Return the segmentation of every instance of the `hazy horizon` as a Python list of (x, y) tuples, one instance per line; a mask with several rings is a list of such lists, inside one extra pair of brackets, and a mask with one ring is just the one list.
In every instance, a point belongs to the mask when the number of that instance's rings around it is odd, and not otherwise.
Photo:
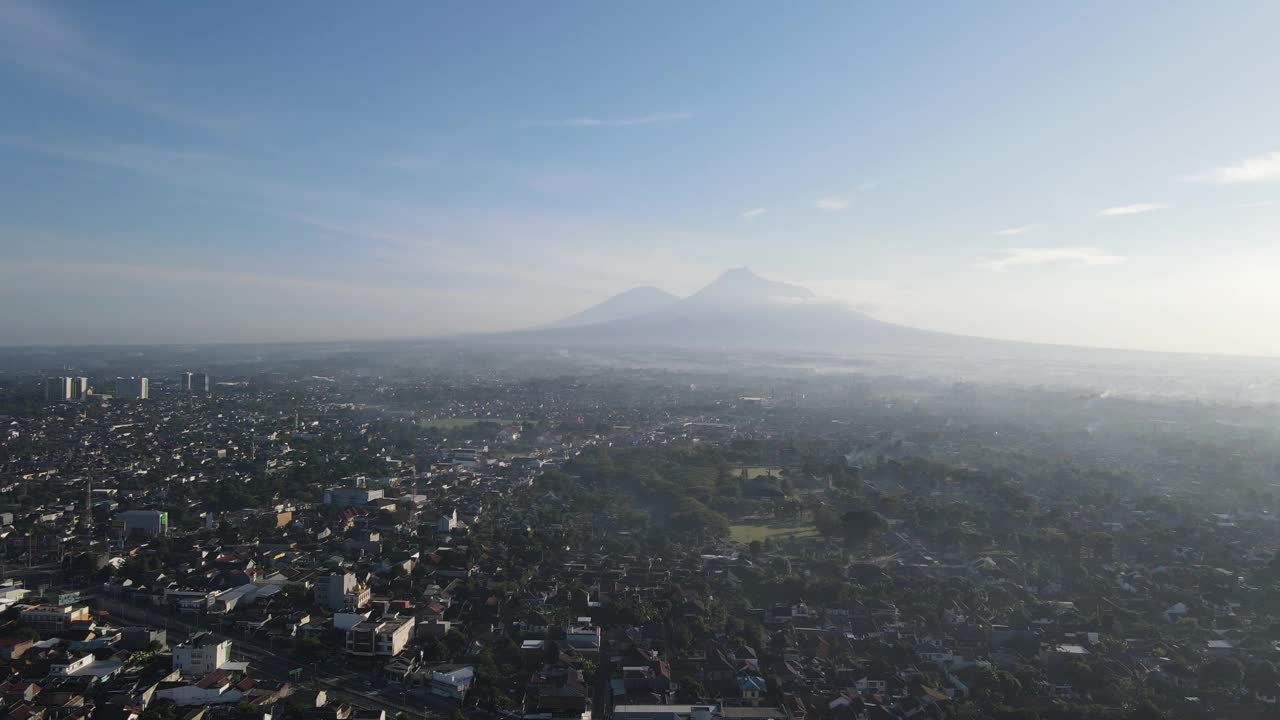
[(340, 4), (79, 4), (0, 0), (0, 86), (9, 102), (0, 122), (0, 346), (119, 345), (403, 338), (532, 327), (562, 319), (639, 285), (688, 296), (730, 267), (744, 266), (897, 324), (970, 336), (1092, 347), (1280, 357), (1280, 247), (1280, 95), (1270, 91), (1280, 60), (1271, 47), (1280, 6), (1258, 1), (1222, 9), (1195, 3), (943, 6), (723, 4), (379, 5), (356, 10)]

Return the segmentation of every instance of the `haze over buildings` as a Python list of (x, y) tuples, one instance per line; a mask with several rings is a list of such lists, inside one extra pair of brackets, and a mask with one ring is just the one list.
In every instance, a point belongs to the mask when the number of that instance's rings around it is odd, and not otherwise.
[(150, 391), (149, 384), (149, 379), (145, 377), (130, 377), (128, 378), (117, 378), (115, 382), (115, 396), (118, 398), (144, 400), (148, 399)]
[(1002, 4), (520, 3), (84, 3), (0, 0), (0, 396), (0, 720), (1211, 720), (1278, 717), (1280, 685), (1280, 132), (1275, 2)]

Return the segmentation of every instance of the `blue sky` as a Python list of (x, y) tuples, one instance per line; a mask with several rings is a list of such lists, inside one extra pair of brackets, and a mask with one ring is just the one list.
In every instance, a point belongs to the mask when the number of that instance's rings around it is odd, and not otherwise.
[(980, 335), (1105, 346), (1280, 355), (1280, 92), (1280, 55), (1273, 40), (1280, 4), (1235, 2), (1227, 14), (1207, 3), (805, 3), (376, 3), (58, 3), (0, 0), (0, 304), (0, 337), (5, 344), (315, 339), (400, 336), (523, 326), (565, 315), (636, 284), (689, 293), (727, 267), (745, 265), (901, 323)]

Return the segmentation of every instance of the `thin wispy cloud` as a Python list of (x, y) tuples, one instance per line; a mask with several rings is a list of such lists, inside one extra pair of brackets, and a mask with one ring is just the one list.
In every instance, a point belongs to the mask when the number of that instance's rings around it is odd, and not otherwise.
[(237, 271), (212, 268), (197, 268), (160, 264), (119, 262), (96, 260), (92, 262), (85, 261), (49, 260), (37, 258), (16, 260), (5, 268), (20, 274), (53, 274), (60, 273), (101, 276), (107, 274), (135, 281), (164, 281), (181, 286), (204, 285), (217, 288), (280, 290), (282, 294), (303, 293), (340, 293), (347, 297), (364, 297), (380, 295), (393, 299), (418, 298), (425, 296), (458, 300), (466, 296), (463, 292), (456, 290), (414, 288), (399, 288), (383, 284), (375, 285), (356, 284), (344, 281), (246, 271)]
[(436, 156), (429, 154), (420, 154), (406, 153), (385, 158), (379, 164), (383, 167), (404, 172), (419, 172), (427, 169), (436, 164), (438, 160)]
[[(0, 281), (25, 293), (39, 292), (38, 278), (57, 277), (71, 297), (87, 300), (109, 296), (142, 312), (153, 294), (174, 298), (174, 304), (191, 303), (225, 310), (190, 334), (172, 314), (153, 314), (148, 323), (127, 328), (83, 329), (77, 334), (96, 342), (159, 342), (176, 338), (202, 342), (236, 340), (247, 336), (286, 337), (296, 340), (415, 335), (446, 332), (454, 322), (459, 330), (485, 322), (485, 315), (503, 309), (496, 301), (485, 310), (486, 299), (460, 288), (426, 287), (413, 283), (401, 284), (293, 275), (286, 268), (245, 271), (173, 263), (123, 262), (107, 259), (80, 260), (58, 257), (12, 259), (0, 266)], [(458, 316), (449, 320), (450, 325), (433, 325), (413, 309), (442, 303), (460, 308)], [(228, 306), (252, 308), (253, 312), (230, 312)], [(138, 299), (139, 290), (147, 297)]]
[[(646, 247), (646, 258), (656, 253), (654, 238), (678, 235), (669, 228), (637, 230), (610, 222), (542, 215), (498, 218), (489, 213), (425, 207), (420, 202), (263, 175), (238, 156), (204, 152), (190, 148), (119, 143), (82, 143), (29, 139), (0, 133), (0, 147), (56, 160), (118, 170), (203, 192), (214, 191), (241, 209), (277, 217), (358, 246), (381, 267), (403, 268), (433, 261), (462, 267), (474, 254), (476, 241), (488, 242), (505, 261), (491, 260), (475, 277), (513, 284), (529, 280), (528, 268), (533, 259), (554, 256), (558, 268), (582, 267), (570, 277), (590, 277), (597, 282), (645, 266), (652, 277), (670, 271), (674, 256), (651, 262), (652, 267), (633, 257), (620, 265), (616, 257), (604, 256), (588, 262), (590, 246), (602, 236), (637, 234), (634, 245)], [(539, 247), (535, 257), (517, 257), (515, 252), (525, 246), (512, 240), (531, 232), (543, 236), (573, 239), (576, 244), (554, 249)], [(635, 284), (642, 277), (626, 277), (625, 281)]]
[(1148, 213), (1171, 208), (1170, 205), (1163, 203), (1140, 203), (1128, 205), (1107, 208), (1097, 212), (1099, 217), (1112, 217), (1127, 216)]
[(1004, 250), (1002, 257), (982, 258), (975, 262), (975, 267), (984, 270), (1003, 272), (1009, 269), (1055, 264), (1094, 266), (1114, 265), (1124, 262), (1126, 258), (1092, 247), (1051, 247), (1047, 248), (1011, 248)]
[(767, 209), (763, 207), (758, 207), (746, 211), (742, 213), (742, 217), (748, 221), (752, 221), (767, 213)]
[(848, 192), (837, 195), (828, 195), (817, 198), (813, 203), (816, 208), (824, 212), (839, 212), (848, 209), (853, 202), (848, 196), (870, 191), (878, 187), (880, 183), (874, 180), (862, 182), (852, 187)]
[(675, 123), (693, 120), (697, 116), (691, 112), (667, 112), (643, 115), (615, 117), (585, 116), (579, 116), (558, 120), (534, 123), (534, 125), (548, 127), (581, 128), (616, 128)]
[(559, 169), (555, 170), (542, 170), (521, 176), (521, 181), (528, 188), (537, 192), (546, 194), (575, 195), (580, 197), (584, 194), (607, 183), (607, 175), (598, 171), (586, 169)]
[(1183, 181), (1219, 184), (1238, 184), (1280, 181), (1280, 150), (1240, 160), (1235, 163), (1184, 176)]
[(25, 0), (0, 0), (0, 63), (12, 65), (34, 74), (65, 92), (114, 104), (167, 123), (205, 130), (220, 131), (244, 125), (245, 119), (223, 111), (211, 112), (193, 106), (189, 100), (175, 100), (157, 91), (156, 86), (166, 72), (112, 49), (74, 21), (57, 11), (59, 5)]
[(302, 183), (259, 173), (237, 156), (209, 152), (190, 147), (128, 143), (84, 143), (17, 137), (0, 133), (0, 147), (55, 160), (124, 171), (142, 177), (160, 180), (197, 191), (214, 191), (227, 196), (239, 196), (244, 206), (259, 212), (270, 212), (277, 202), (302, 203), (307, 206), (328, 208), (352, 202), (363, 202), (370, 196), (362, 191), (341, 189), (317, 183)]
[(1241, 208), (1254, 209), (1274, 206), (1274, 201), (1267, 200), (1245, 203), (1240, 205)]
[(133, 144), (81, 144), (24, 139), (0, 134), (0, 146), (28, 153), (65, 160), (109, 167), (147, 175), (168, 178), (180, 178), (202, 174), (208, 175), (225, 170), (228, 159), (216, 154), (197, 150)]
[(1032, 231), (1038, 228), (1038, 225), (1032, 224), (1007, 228), (995, 231), (993, 234), (999, 236), (1013, 236), (1022, 235)]
[(51, 4), (16, 0), (0, 0), (0, 57), (6, 61), (49, 76), (57, 76), (65, 80), (87, 83), (99, 78), (104, 74), (130, 70), (129, 63), (121, 57), (104, 49), (90, 40), (78, 26), (59, 15)]

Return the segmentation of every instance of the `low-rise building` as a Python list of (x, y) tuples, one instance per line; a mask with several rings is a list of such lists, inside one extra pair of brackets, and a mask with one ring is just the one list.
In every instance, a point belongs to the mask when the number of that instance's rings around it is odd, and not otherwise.
[(436, 667), (431, 669), (429, 691), (433, 695), (461, 705), (464, 701), (467, 693), (474, 679), (474, 667), (463, 665), (452, 665)]
[(88, 606), (58, 605), (39, 605), (22, 610), (20, 615), (22, 622), (37, 631), (43, 633), (52, 633), (61, 632), (69, 628), (73, 622), (88, 621), (90, 617)]
[(717, 714), (717, 707), (713, 705), (619, 705), (614, 708), (613, 716), (614, 720), (712, 720), (713, 716)]
[(583, 617), (566, 627), (564, 632), (566, 644), (573, 649), (583, 653), (598, 653), (601, 646), (601, 629), (593, 624), (590, 618)]
[(122, 630), (119, 645), (121, 649), (138, 651), (151, 649), (152, 643), (156, 643), (163, 648), (167, 643), (167, 634), (165, 630), (145, 627), (127, 627)]
[(368, 606), (371, 599), (371, 590), (365, 585), (357, 581), (355, 575), (351, 573), (334, 573), (316, 583), (313, 589), (314, 599), (317, 604), (330, 610), (337, 612), (347, 610), (357, 610)]
[(151, 510), (134, 510), (117, 513), (115, 517), (116, 526), (125, 536), (135, 531), (151, 536), (163, 536), (168, 534), (168, 515), (167, 511)]
[(394, 657), (400, 653), (412, 637), (414, 625), (414, 618), (391, 615), (376, 621), (364, 621), (347, 630), (345, 642), (346, 652), (352, 655), (369, 657), (378, 656)]
[(221, 640), (206, 632), (197, 634), (172, 649), (172, 667), (186, 675), (202, 675), (225, 667), (229, 664), (232, 644), (230, 640)]
[(358, 487), (333, 487), (325, 489), (323, 499), (326, 504), (332, 505), (342, 508), (352, 507), (366, 504), (371, 501), (384, 497), (384, 490)]

